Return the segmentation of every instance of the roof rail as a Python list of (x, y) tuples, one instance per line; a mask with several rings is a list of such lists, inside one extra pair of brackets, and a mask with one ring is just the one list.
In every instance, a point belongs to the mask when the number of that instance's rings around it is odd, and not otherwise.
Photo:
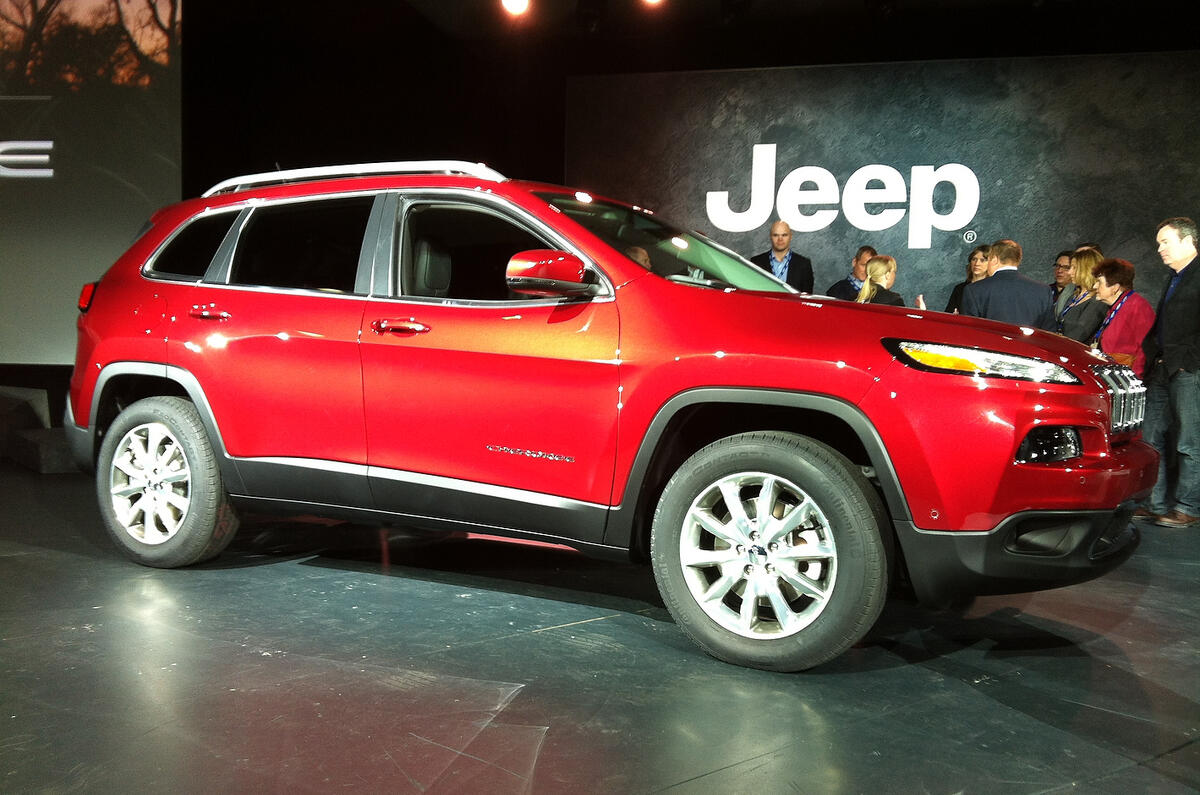
[(218, 183), (203, 193), (203, 197), (209, 197), (220, 193), (231, 192), (257, 185), (281, 184), (308, 181), (331, 177), (394, 174), (461, 174), (491, 181), (504, 181), (506, 177), (482, 163), (454, 160), (426, 160), (422, 161), (402, 161), (371, 163), (284, 170), (234, 177)]

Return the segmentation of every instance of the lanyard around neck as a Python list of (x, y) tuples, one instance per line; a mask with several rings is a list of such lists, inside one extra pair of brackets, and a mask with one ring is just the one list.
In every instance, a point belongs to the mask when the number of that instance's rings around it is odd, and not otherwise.
[(1094, 340), (1098, 341), (1103, 333), (1117, 313), (1135, 290), (1130, 289), (1123, 294), (1108, 313), (1097, 330), (1093, 338)]

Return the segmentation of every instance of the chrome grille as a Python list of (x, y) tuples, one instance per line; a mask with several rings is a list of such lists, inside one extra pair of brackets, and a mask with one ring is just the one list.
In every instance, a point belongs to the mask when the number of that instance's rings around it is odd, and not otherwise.
[(1110, 399), (1110, 430), (1115, 433), (1122, 433), (1136, 430), (1141, 427), (1145, 410), (1145, 386), (1133, 373), (1132, 369), (1123, 365), (1096, 365), (1091, 368), (1095, 374), (1105, 386)]

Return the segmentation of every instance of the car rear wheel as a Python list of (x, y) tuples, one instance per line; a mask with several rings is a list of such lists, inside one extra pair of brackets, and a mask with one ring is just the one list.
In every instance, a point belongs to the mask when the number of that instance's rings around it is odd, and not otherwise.
[(736, 664), (776, 671), (804, 670), (835, 658), (863, 637), (878, 618), (887, 594), (889, 548), (880, 532), (881, 500), (860, 471), (837, 451), (810, 438), (782, 432), (762, 432), (727, 437), (703, 448), (686, 461), (665, 486), (655, 514), (651, 538), (651, 556), (658, 586), (669, 611), (683, 631), (712, 656)]
[(237, 530), (238, 519), (222, 483), (217, 461), (200, 419), (191, 403), (176, 397), (155, 397), (138, 401), (121, 412), (108, 430), (100, 451), (97, 469), (97, 487), (100, 509), (108, 534), (129, 557), (142, 564), (164, 568), (185, 566), (215, 557), (227, 546)]

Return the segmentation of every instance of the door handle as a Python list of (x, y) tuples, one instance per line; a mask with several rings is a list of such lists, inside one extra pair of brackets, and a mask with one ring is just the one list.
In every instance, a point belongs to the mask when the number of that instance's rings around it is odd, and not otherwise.
[(377, 334), (389, 333), (407, 335), (426, 333), (432, 328), (413, 319), (404, 320), (392, 319), (376, 319), (371, 324), (371, 330)]
[(205, 320), (214, 320), (223, 321), (231, 318), (231, 313), (217, 309), (216, 303), (208, 305), (193, 305), (189, 312), (189, 316), (193, 318)]

